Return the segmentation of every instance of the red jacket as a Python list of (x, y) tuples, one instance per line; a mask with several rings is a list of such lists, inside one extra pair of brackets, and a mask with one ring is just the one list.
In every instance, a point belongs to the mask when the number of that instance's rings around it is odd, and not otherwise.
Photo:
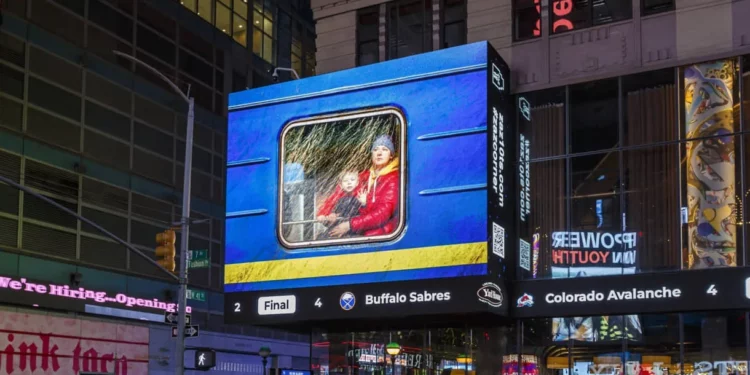
[[(334, 191), (323, 203), (318, 211), (317, 216), (325, 216), (330, 215), (339, 199), (347, 195), (347, 193), (343, 191), (339, 185), (337, 185)], [(357, 192), (358, 194), (359, 187), (353, 191), (351, 195), (355, 197)]]
[[(370, 189), (365, 206), (360, 209), (360, 215), (350, 219), (350, 229), (352, 233), (368, 236), (373, 236), (389, 234), (397, 229), (399, 221), (399, 195), (400, 191), (399, 176), (399, 170), (397, 168), (384, 175), (379, 176)], [(356, 190), (367, 188), (370, 171), (366, 170), (359, 174), (360, 187)]]

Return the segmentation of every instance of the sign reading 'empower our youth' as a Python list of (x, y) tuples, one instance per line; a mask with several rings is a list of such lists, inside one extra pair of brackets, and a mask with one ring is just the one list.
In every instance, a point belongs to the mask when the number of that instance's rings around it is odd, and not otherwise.
[(633, 232), (621, 233), (591, 232), (552, 232), (552, 260), (555, 265), (634, 265), (636, 258), (637, 233)]

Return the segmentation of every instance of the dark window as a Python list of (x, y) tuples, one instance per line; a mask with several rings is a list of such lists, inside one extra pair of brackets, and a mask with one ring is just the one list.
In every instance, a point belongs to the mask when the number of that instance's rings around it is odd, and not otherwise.
[(675, 0), (642, 0), (642, 7), (641, 7), (643, 15), (649, 15), (669, 11), (674, 10), (675, 4), (674, 5)]
[(0, 97), (0, 125), (14, 130), (20, 131), (21, 129), (23, 117), (23, 104), (6, 98)]
[(88, 16), (91, 21), (108, 30), (126, 41), (131, 41), (133, 36), (133, 21), (129, 18), (116, 10), (102, 3), (98, 0), (89, 0), (89, 14)]
[[(208, 61), (211, 61), (212, 49), (213, 49), (210, 41), (207, 41), (201, 37), (181, 27), (180, 32), (180, 43), (181, 47), (185, 48), (190, 51), (195, 53)], [(217, 58), (219, 53), (217, 50)], [(218, 65), (223, 65), (223, 62)], [(223, 57), (223, 52), (221, 54)]]
[(131, 109), (131, 92), (126, 90), (121, 86), (98, 76), (89, 72), (86, 76), (86, 93), (87, 97), (92, 98), (118, 109), (123, 112), (129, 113)]
[(80, 47), (84, 46), (84, 24), (82, 19), (66, 11), (58, 11), (60, 7), (45, 0), (35, 0), (32, 9), (32, 20), (35, 25), (38, 25), (50, 31), (58, 37), (62, 38)]
[(212, 103), (214, 95), (213, 94), (213, 90), (199, 83), (192, 78), (184, 75), (185, 74), (180, 74), (179, 80), (185, 85), (190, 84), (191, 89), (191, 93), (195, 99), (195, 103), (209, 110), (213, 110), (213, 105)]
[(0, 32), (0, 59), (1, 59), (21, 67), (25, 67), (25, 44), (23, 41), (11, 36), (8, 34)]
[(76, 0), (53, 0), (54, 2), (59, 4), (67, 8), (81, 16), (84, 16), (84, 9), (85, 3), (84, 1)]
[(174, 132), (174, 114), (171, 110), (167, 109), (139, 96), (135, 96), (135, 116), (140, 119), (141, 119), (150, 124), (172, 133)]
[[(34, 219), (40, 221), (70, 228), (76, 228), (77, 224), (77, 220), (74, 216), (70, 215), (42, 200), (30, 194), (26, 194), (23, 199), (24, 203), (24, 210), (23, 214), (25, 218)], [(57, 203), (73, 211), (77, 211), (77, 204), (62, 200), (48, 197)]]
[(387, 44), (388, 58), (391, 59), (409, 56), (433, 50), (432, 49), (432, 4), (431, 0), (403, 0), (388, 4)]
[(175, 45), (170, 42), (170, 41), (159, 36), (155, 33), (141, 26), (138, 27), (137, 46), (140, 48), (154, 56), (171, 65), (174, 65), (175, 61)]
[(78, 176), (67, 171), (36, 162), (27, 159), (25, 167), (25, 185), (39, 190), (63, 196), (77, 198), (79, 189), (78, 182)]
[(214, 72), (214, 87), (217, 91), (224, 92), (224, 73), (220, 70), (216, 69)]
[[(159, 60), (144, 53), (138, 53), (138, 58), (155, 68), (165, 76), (174, 82), (175, 72), (173, 68), (163, 63)], [(168, 92), (172, 92), (173, 89), (160, 77), (154, 74), (154, 73), (138, 64), (136, 64), (135, 72), (146, 79), (153, 84), (163, 88)]]
[(24, 90), (24, 73), (16, 70), (4, 65), (0, 64), (0, 92), (2, 92), (16, 97), (23, 100)]
[(570, 132), (571, 152), (576, 153), (615, 148), (618, 143), (618, 79), (613, 79), (590, 82), (570, 86), (569, 90), (570, 110)]
[(130, 167), (130, 145), (98, 133), (87, 129), (84, 135), (84, 154), (86, 156), (127, 171)]
[(234, 92), (246, 90), (248, 86), (247, 79), (246, 75), (236, 71), (233, 71), (232, 80), (232, 92)]
[(15, 0), (13, 1), (4, 1), (0, 6), (2, 8), (10, 13), (15, 15), (21, 18), (26, 18), (27, 0)]
[(467, 34), (466, 19), (467, 15), (466, 0), (444, 0), (442, 6), (443, 15), (441, 31), (442, 47), (447, 48), (465, 44), (467, 40)]
[(172, 140), (172, 136), (166, 134), (145, 125), (136, 122), (134, 130), (134, 144), (156, 153), (158, 153), (168, 158), (173, 158), (173, 154), (174, 146)]
[(29, 77), (29, 101), (34, 104), (41, 107), (55, 112), (75, 120), (79, 121), (81, 116), (81, 98), (64, 90), (33, 77)]
[(86, 117), (85, 121), (86, 125), (109, 134), (116, 136), (124, 140), (130, 140), (130, 119), (122, 115), (110, 110), (90, 101), (86, 101)]
[(175, 30), (176, 24), (175, 20), (169, 17), (165, 14), (149, 6), (148, 2), (140, 0), (138, 8), (138, 20), (143, 23), (160, 32), (168, 37), (173, 38), (175, 37)]
[(371, 64), (379, 61), (379, 6), (373, 6), (368, 8), (360, 9), (357, 15), (357, 65), (360, 66)]
[(124, 190), (101, 182), (83, 177), (83, 186), (82, 201), (110, 209), (126, 213), (128, 209), (128, 192)]
[(132, 49), (131, 45), (115, 37), (96, 26), (89, 24), (88, 31), (88, 38), (87, 48), (95, 53), (100, 57), (104, 59), (117, 64), (129, 70), (131, 69), (132, 62), (121, 57), (116, 56), (112, 51), (116, 50), (128, 54), (132, 54)]
[(513, 20), (514, 40), (524, 40), (539, 37), (541, 36), (541, 0), (514, 0), (513, 7)]
[(48, 142), (57, 145), (76, 151), (80, 151), (80, 126), (64, 120), (60, 118), (29, 107), (27, 115), (28, 116), (26, 132), (29, 135)]
[(181, 50), (180, 53), (179, 65), (181, 70), (200, 80), (208, 86), (213, 86), (213, 71), (211, 66), (200, 59), (191, 54)]
[(135, 148), (133, 150), (133, 172), (163, 183), (169, 185), (173, 184), (173, 166), (172, 162), (140, 150)]
[(632, 0), (552, 0), (550, 7), (551, 15), (550, 20), (552, 33), (558, 33), (572, 30), (576, 30), (589, 27), (618, 21), (631, 18), (632, 16)]
[(81, 68), (68, 62), (54, 55), (37, 48), (31, 46), (30, 51), (30, 61), (29, 63), (31, 71), (61, 85), (80, 93), (82, 84), (81, 79)]

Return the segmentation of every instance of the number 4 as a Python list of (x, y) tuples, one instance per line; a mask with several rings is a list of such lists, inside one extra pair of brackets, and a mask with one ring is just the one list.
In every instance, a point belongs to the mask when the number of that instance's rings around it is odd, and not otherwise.
[(715, 287), (715, 284), (711, 284), (707, 290), (706, 293), (711, 295), (714, 296), (718, 293), (718, 291)]

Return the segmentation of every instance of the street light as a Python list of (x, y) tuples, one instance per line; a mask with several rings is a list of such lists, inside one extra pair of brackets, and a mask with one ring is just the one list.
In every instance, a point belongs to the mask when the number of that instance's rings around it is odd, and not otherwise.
[(114, 55), (124, 58), (137, 64), (150, 71), (170, 86), (188, 105), (185, 154), (183, 180), (183, 196), (181, 222), (180, 260), (179, 269), (178, 322), (178, 334), (176, 346), (176, 375), (184, 375), (184, 345), (187, 297), (187, 251), (189, 235), (189, 221), (191, 198), (191, 181), (194, 121), (194, 98), (189, 96), (189, 87), (188, 94), (183, 93), (181, 89), (165, 76), (153, 67), (131, 55), (118, 51), (113, 51)]
[(270, 348), (266, 346), (262, 346), (259, 350), (259, 354), (262, 358), (263, 368), (263, 375), (266, 375), (267, 358), (269, 357), (271, 353), (271, 349)]
[(392, 374), (395, 375), (395, 358), (400, 354), (402, 350), (401, 346), (398, 343), (392, 342), (388, 344), (387, 343), (386, 349), (387, 355), (388, 353), (391, 357), (392, 369)]

